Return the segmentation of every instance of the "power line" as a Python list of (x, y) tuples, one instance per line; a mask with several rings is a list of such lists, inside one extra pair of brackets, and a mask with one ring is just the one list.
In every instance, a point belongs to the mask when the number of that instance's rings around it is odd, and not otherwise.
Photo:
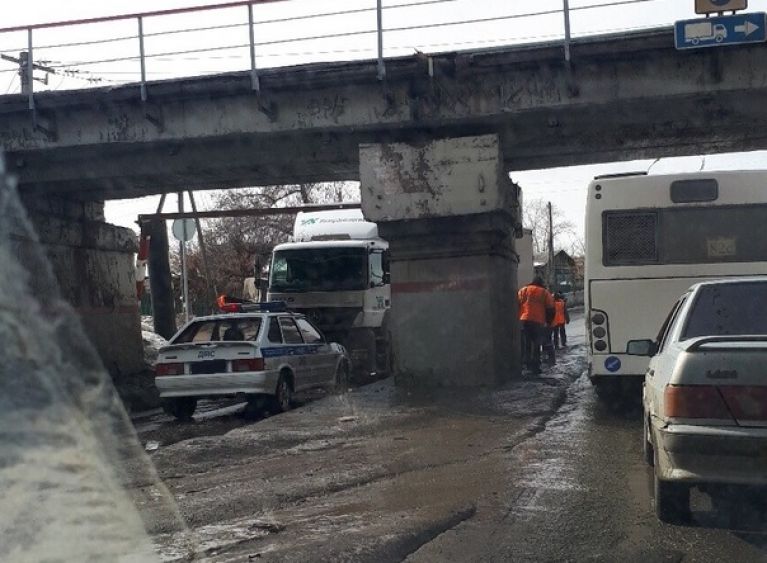
[(6, 96), (9, 93), (17, 77), (17, 76), (15, 73), (11, 78), (11, 79), (5, 92)]
[[(562, 14), (562, 8), (548, 10), (452, 22), (445, 22), (385, 29), (384, 31), (401, 31), (415, 29), (424, 29), (454, 25), (460, 25), (547, 15)], [(363, 8), (330, 12), (323, 12), (255, 21), (254, 25), (261, 25), (290, 22), (331, 16), (348, 15), (376, 11), (375, 7)], [(144, 34), (144, 38), (203, 31), (229, 29), (239, 27), (246, 27), (248, 23), (237, 23), (176, 29)], [(139, 39), (138, 35), (133, 34), (103, 39), (42, 45), (36, 47), (40, 49), (44, 49), (94, 45), (102, 43), (118, 42)], [(571, 12), (652, 2), (663, 0), (616, 0), (611, 2), (571, 7)], [(456, 2), (461, 0), (422, 0), (414, 3), (383, 6), (383, 10), (391, 10)], [(278, 44), (283, 41), (279, 41), (261, 43), (256, 45)], [(11, 51), (27, 49), (25, 46), (6, 50)], [(368, 30), (356, 33), (370, 33)], [(334, 34), (327, 37), (335, 37)]]

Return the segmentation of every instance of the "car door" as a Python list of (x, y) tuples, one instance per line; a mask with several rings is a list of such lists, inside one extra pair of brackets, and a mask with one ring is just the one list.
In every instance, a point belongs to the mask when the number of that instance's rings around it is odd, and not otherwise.
[(284, 353), (290, 357), (289, 361), (294, 373), (294, 390), (298, 391), (312, 386), (312, 367), (305, 349), (304, 342), (300, 332), (292, 316), (280, 316), (279, 321), (284, 343)]
[(297, 318), (296, 322), (307, 348), (309, 361), (312, 367), (312, 383), (316, 386), (323, 386), (327, 385), (333, 381), (335, 376), (335, 356), (332, 349), (318, 330), (305, 318)]

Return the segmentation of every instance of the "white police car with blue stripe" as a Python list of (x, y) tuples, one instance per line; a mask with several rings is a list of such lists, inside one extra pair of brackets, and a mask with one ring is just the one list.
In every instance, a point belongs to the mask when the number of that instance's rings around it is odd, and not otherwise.
[(305, 316), (288, 311), (284, 303), (247, 304), (219, 302), (219, 306), (228, 313), (195, 318), (179, 330), (164, 348), (159, 351), (155, 381), (166, 412), (180, 419), (188, 419), (194, 414), (198, 398), (240, 396), (248, 400), (247, 413), (255, 414), (265, 407), (274, 413), (289, 410), (294, 393), (317, 388), (331, 388), (340, 392), (347, 388), (350, 362), (346, 350), (338, 343), (328, 343), (320, 331)]

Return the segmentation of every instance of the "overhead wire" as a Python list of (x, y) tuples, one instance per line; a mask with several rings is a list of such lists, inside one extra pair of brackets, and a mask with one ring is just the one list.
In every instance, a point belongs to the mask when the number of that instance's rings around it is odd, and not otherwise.
[[(562, 14), (562, 8), (452, 21), (428, 23), (385, 28), (384, 32), (399, 32), (511, 20)], [(245, 58), (246, 54), (240, 55), (197, 57), (183, 57), (188, 55), (249, 48), (249, 42), (211, 47), (173, 50), (146, 54), (144, 58), (168, 62), (180, 60), (212, 60)], [(536, 39), (557, 39), (562, 33), (544, 35), (490, 39), (475, 39), (467, 41), (455, 41), (436, 43), (424, 43), (404, 46), (389, 46), (388, 50), (413, 49), (508, 42), (519, 42)], [(255, 47), (263, 47), (326, 39), (336, 39), (377, 33), (377, 29), (367, 29), (257, 42)], [(355, 9), (307, 14), (255, 21), (254, 25), (260, 25), (374, 11), (375, 6)], [(373, 52), (374, 48), (347, 48), (279, 53), (259, 53), (258, 58), (269, 57), (344, 54)], [(54, 68), (72, 68), (122, 62), (139, 61), (140, 55), (126, 55), (99, 59), (64, 62), (50, 66)], [(611, 0), (613, 1), (570, 7), (571, 12), (654, 2), (661, 0)], [(249, 25), (239, 23), (161, 31), (145, 34), (144, 38), (182, 33), (222, 29)], [(137, 39), (139, 35), (127, 35), (112, 38), (45, 45), (38, 48), (48, 48), (82, 46)], [(414, 2), (383, 6), (385, 10), (400, 9), (455, 2), (460, 0), (422, 0)], [(643, 28), (633, 27), (588, 32), (586, 35), (608, 32), (628, 31)], [(126, 72), (105, 72), (102, 74), (130, 74)], [(0, 72), (17, 72), (14, 68)], [(82, 79), (93, 82), (87, 78)]]
[(8, 94), (13, 86), (15, 81), (17, 77), (18, 76), (14, 74), (11, 78), (11, 79), (5, 92), (6, 96)]

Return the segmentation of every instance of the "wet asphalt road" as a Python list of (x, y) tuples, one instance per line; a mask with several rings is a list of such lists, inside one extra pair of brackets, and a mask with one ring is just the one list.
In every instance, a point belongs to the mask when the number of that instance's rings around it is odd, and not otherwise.
[(597, 401), (586, 377), (577, 380), (568, 391), (567, 400), (547, 423), (544, 430), (513, 450), (520, 471), (507, 481), (502, 502), (480, 502), (475, 516), (426, 545), (410, 557), (408, 561), (635, 561), (639, 562), (738, 561), (767, 561), (767, 520), (743, 500), (734, 510), (714, 511), (707, 496), (693, 494), (694, 525), (673, 526), (660, 523), (654, 516), (652, 500), (652, 472), (641, 460), (641, 415), (638, 406), (610, 410)]
[[(150, 455), (188, 523), (198, 557), (220, 561), (545, 561), (767, 561), (767, 520), (747, 502), (738, 502), (734, 510), (714, 511), (707, 496), (693, 495), (694, 525), (672, 526), (659, 523), (653, 513), (651, 472), (642, 462), (639, 401), (609, 405), (598, 402), (584, 373), (583, 329), (572, 323), (570, 351), (539, 378), (529, 376), (499, 390), (413, 396), (385, 382), (367, 386), (343, 396), (310, 401), (293, 412), (256, 422), (245, 421), (234, 406), (207, 405), (197, 423), (181, 426), (158, 415), (137, 421), (140, 438), (160, 441), (161, 447)], [(142, 505), (146, 524), (165, 558), (180, 557), (178, 534), (166, 533), (153, 514), (150, 499)]]

